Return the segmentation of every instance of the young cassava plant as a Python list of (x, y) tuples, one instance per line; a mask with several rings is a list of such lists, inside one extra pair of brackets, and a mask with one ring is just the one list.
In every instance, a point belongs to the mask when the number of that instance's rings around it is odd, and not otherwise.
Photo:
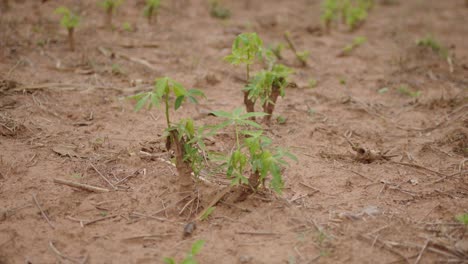
[(63, 27), (67, 29), (68, 35), (68, 39), (70, 50), (73, 51), (75, 50), (75, 46), (74, 33), (75, 29), (78, 25), (80, 20), (80, 18), (66, 7), (60, 7), (55, 10), (55, 13), (61, 15), (62, 17), (60, 23)]
[(151, 24), (153, 16), (157, 21), (157, 16), (159, 11), (160, 5), (160, 0), (147, 0), (146, 3), (146, 5), (144, 9), (144, 15), (147, 19), (149, 24)]
[(210, 14), (213, 17), (221, 19), (228, 19), (231, 15), (231, 14), (230, 10), (225, 7), (224, 6), (221, 1), (222, 0), (209, 0)]
[(336, 18), (339, 8), (339, 4), (338, 0), (325, 0), (322, 2), (321, 11), (321, 20), (324, 25), (325, 29), (326, 32), (330, 32), (332, 23)]
[[(242, 33), (236, 37), (232, 45), (232, 50), (231, 54), (225, 57), (225, 60), (229, 62), (234, 65), (245, 65), (246, 69), (246, 79), (245, 81), (247, 85), (250, 79), (250, 68), (262, 55), (263, 43), (259, 36), (255, 33)], [(247, 91), (244, 91), (244, 102), (247, 112), (254, 112), (254, 102), (249, 99)]]
[[(203, 240), (196, 240), (192, 245), (192, 247), (190, 251), (182, 261), (180, 264), (196, 264), (198, 263), (195, 258), (195, 257), (202, 249), (205, 243), (205, 241)], [(176, 259), (167, 257), (163, 259), (163, 260), (165, 264), (177, 264)]]
[[(224, 164), (227, 168), (227, 175), (231, 180), (231, 185), (241, 185), (246, 186), (236, 201), (242, 201), (246, 199), (249, 194), (256, 191), (260, 185), (270, 174), (272, 177), (270, 185), (277, 193), (281, 193), (283, 186), (283, 181), (281, 173), (282, 168), (288, 163), (284, 159), (288, 157), (295, 160), (296, 158), (288, 152), (278, 148), (275, 150), (271, 148), (271, 141), (268, 137), (264, 136), (260, 125), (250, 120), (251, 117), (262, 117), (267, 114), (257, 112), (243, 113), (241, 108), (237, 108), (231, 112), (217, 111), (213, 112), (216, 116), (227, 119), (215, 128), (220, 129), (233, 125), (235, 133), (236, 145), (234, 149), (226, 159)], [(245, 130), (242, 128), (253, 128), (259, 130)], [(249, 175), (248, 178), (244, 175)]]
[(266, 124), (270, 124), (273, 113), (277, 100), (279, 96), (284, 97), (285, 93), (285, 89), (288, 84), (288, 77), (293, 71), (289, 68), (281, 64), (275, 64), (271, 70), (265, 70), (261, 71), (257, 74), (255, 76), (247, 86), (244, 90), (248, 92), (248, 96), (251, 101), (255, 102), (259, 100), (263, 108), (264, 113), (266, 113), (263, 120)]
[[(203, 129), (197, 129), (191, 119), (182, 120), (178, 123), (174, 124), (171, 122), (170, 113), (171, 104), (177, 111), (187, 99), (194, 104), (198, 102), (196, 97), (204, 97), (204, 94), (200, 90), (194, 89), (187, 90), (183, 85), (167, 77), (156, 79), (154, 90), (148, 92), (137, 94), (130, 98), (137, 100), (135, 110), (137, 111), (146, 106), (150, 108), (154, 106), (159, 106), (163, 101), (166, 123), (167, 127), (165, 131), (166, 145), (167, 150), (174, 149), (176, 168), (178, 172), (180, 185), (182, 190), (189, 190), (192, 185), (191, 173), (194, 172), (196, 175), (199, 171), (203, 160), (199, 156), (199, 148), (204, 146), (202, 137), (198, 133)], [(171, 100), (172, 95), (175, 99)]]
[(297, 59), (301, 64), (303, 67), (307, 66), (307, 60), (310, 54), (308, 51), (298, 51), (295, 46), (291, 38), (291, 36), (289, 32), (287, 30), (284, 34), (284, 37), (289, 47), (293, 52)]
[(108, 28), (112, 28), (112, 19), (113, 15), (119, 6), (122, 4), (123, 0), (104, 0), (100, 2), (100, 4), (104, 9), (106, 13), (105, 16), (104, 26)]
[(347, 56), (351, 54), (355, 49), (359, 47), (367, 41), (368, 40), (364, 37), (359, 36), (355, 38), (354, 38), (352, 43), (345, 46), (338, 56)]

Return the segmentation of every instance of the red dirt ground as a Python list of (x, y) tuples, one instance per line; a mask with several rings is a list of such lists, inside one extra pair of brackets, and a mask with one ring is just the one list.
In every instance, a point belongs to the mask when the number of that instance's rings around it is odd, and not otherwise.
[[(61, 1), (39, 4), (34, 1), (11, 1), (11, 9), (0, 17), (0, 263), (160, 263), (166, 255), (181, 260), (195, 240), (207, 241), (197, 259), (203, 263), (468, 263), (468, 231), (453, 218), (468, 211), (467, 159), (468, 155), (468, 11), (463, 0), (439, 1), (434, 0), (378, 1), (365, 24), (351, 34), (343, 25), (335, 25), (330, 35), (319, 31), (320, 1), (306, 0), (252, 0), (247, 10), (245, 1), (224, 1), (232, 13), (231, 19), (223, 21), (210, 17), (206, 0), (174, 1), (163, 6), (157, 22), (149, 26), (142, 15), (143, 1), (126, 1), (114, 18), (115, 31), (102, 28), (103, 12), (94, 1)], [(163, 210), (180, 199), (175, 173), (160, 137), (165, 127), (163, 113), (156, 109), (135, 113), (126, 96), (151, 89), (155, 77), (168, 76), (190, 87), (201, 88), (208, 97), (198, 105), (185, 105), (174, 117), (193, 117), (201, 124), (212, 124), (220, 121), (205, 114), (210, 110), (231, 110), (242, 105), (242, 69), (223, 62), (237, 33), (256, 31), (268, 44), (283, 42), (283, 33), (289, 30), (298, 49), (310, 51), (309, 67), (301, 67), (290, 50), (285, 50), (283, 63), (294, 68), (294, 88), (287, 89), (285, 98), (279, 100), (275, 112), (288, 119), (284, 125), (275, 123), (266, 131), (276, 145), (289, 148), (299, 159), (284, 171), (285, 189), (281, 196), (265, 189), (240, 203), (232, 204), (230, 193), (218, 205), (208, 220), (199, 222), (191, 237), (182, 237), (184, 225), (229, 181), (219, 173), (196, 185), (200, 204), (191, 204), (180, 214), (185, 202)], [(79, 11), (83, 19), (76, 32), (77, 51), (69, 53), (65, 30), (59, 27), (59, 17), (52, 12), (62, 4)], [(53, 179), (63, 179), (108, 188), (93, 166), (114, 184), (128, 176), (135, 175), (119, 184), (119, 191), (92, 193), (53, 183)], [(430, 33), (451, 51), (453, 66), (430, 50), (415, 46), (416, 41)], [(366, 148), (394, 155), (389, 161), (359, 162), (345, 137)], [(336, 55), (357, 36), (366, 36), (367, 42), (344, 58)], [(212, 148), (229, 150), (234, 142), (231, 133), (213, 137)], [(422, 93), (417, 99), (401, 94), (397, 88), (403, 85)], [(34, 195), (54, 228), (46, 222), (33, 200)], [(123, 22), (129, 22), (134, 31), (121, 30)], [(80, 227), (79, 221), (103, 219)], [(315, 88), (308, 88), (310, 78), (318, 81)], [(101, 48), (114, 51), (109, 58)], [(141, 150), (152, 153), (151, 158), (142, 154)], [(50, 242), (59, 252), (53, 252)]]

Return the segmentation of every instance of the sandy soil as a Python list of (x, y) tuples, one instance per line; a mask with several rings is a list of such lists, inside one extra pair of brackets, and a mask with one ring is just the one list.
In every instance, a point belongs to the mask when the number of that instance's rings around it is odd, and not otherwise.
[[(163, 7), (157, 22), (149, 26), (141, 14), (144, 1), (127, 1), (114, 18), (115, 31), (102, 28), (103, 12), (94, 1), (61, 1), (39, 4), (34, 1), (12, 1), (11, 9), (0, 17), (0, 263), (161, 263), (165, 255), (181, 260), (195, 240), (204, 239), (206, 243), (197, 259), (202, 263), (440, 263), (468, 261), (468, 232), (453, 216), (468, 212), (467, 158), (468, 154), (468, 12), (463, 0), (441, 1), (401, 0), (392, 5), (377, 4), (364, 25), (353, 33), (337, 24), (329, 35), (316, 30), (319, 25), (320, 1), (306, 0), (283, 1), (273, 0), (251, 1), (249, 8), (244, 1), (224, 1), (232, 13), (231, 19), (223, 21), (210, 17), (206, 0), (176, 1)], [(176, 175), (160, 137), (164, 129), (164, 115), (157, 109), (135, 113), (126, 96), (150, 89), (155, 77), (169, 76), (187, 86), (201, 88), (208, 97), (198, 105), (185, 105), (174, 117), (193, 117), (201, 124), (213, 124), (219, 120), (205, 114), (211, 110), (231, 110), (242, 105), (242, 69), (228, 64), (222, 58), (230, 52), (231, 44), (237, 33), (255, 31), (268, 43), (284, 42), (283, 33), (289, 30), (298, 49), (310, 51), (309, 66), (301, 67), (290, 50), (285, 50), (282, 63), (294, 68), (294, 88), (287, 89), (285, 98), (279, 100), (275, 113), (288, 119), (285, 124), (274, 123), (267, 132), (277, 145), (289, 148), (299, 159), (284, 171), (285, 189), (281, 197), (267, 189), (233, 205), (230, 193), (219, 203), (209, 219), (198, 223), (191, 237), (182, 237), (183, 228), (228, 182), (225, 175), (218, 174), (208, 179), (210, 183), (198, 182), (196, 194), (199, 204), (180, 202)], [(65, 31), (58, 25), (59, 17), (52, 11), (62, 4), (80, 11), (83, 20), (76, 32), (77, 50), (69, 53)], [(450, 50), (452, 65), (433, 52), (415, 45), (416, 41), (430, 33)], [(393, 155), (390, 159), (367, 163), (359, 162), (346, 138), (365, 148)], [(101, 174), (120, 190), (106, 193), (93, 193), (54, 183), (52, 179), (62, 179), (110, 189)], [(357, 36), (366, 36), (367, 42), (344, 58), (336, 55)], [(234, 141), (231, 133), (213, 137), (213, 149), (229, 149)], [(422, 94), (416, 98), (401, 94), (397, 89), (403, 85)], [(33, 196), (50, 220), (50, 224), (43, 218)], [(127, 21), (135, 31), (129, 32), (121, 28)], [(316, 88), (308, 88), (310, 79), (318, 81)], [(102, 50), (113, 50), (110, 56)]]

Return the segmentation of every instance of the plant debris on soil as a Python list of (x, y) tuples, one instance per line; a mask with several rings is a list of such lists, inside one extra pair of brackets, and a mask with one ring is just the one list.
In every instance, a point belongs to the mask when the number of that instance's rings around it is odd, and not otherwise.
[[(230, 15), (221, 17), (211, 15), (210, 1), (163, 0), (151, 24), (143, 14), (146, 1), (125, 1), (108, 16), (96, 1), (11, 1), (0, 2), (0, 263), (162, 263), (164, 257), (183, 259), (197, 240), (206, 242), (193, 258), (203, 263), (468, 263), (468, 225), (459, 217), (468, 214), (468, 8), (465, 1), (408, 0), (376, 1), (366, 20), (351, 31), (345, 24), (331, 23), (324, 31), (320, 19), (321, 1), (303, 0), (222, 1), (222, 8)], [(233, 40), (242, 32), (256, 32), (267, 46), (283, 44), (279, 62), (294, 70), (284, 98), (280, 97), (270, 106), (273, 115), (263, 127), (275, 146), (286, 148), (298, 158), (282, 171), (284, 186), (281, 194), (274, 193), (264, 182), (256, 182), (257, 190), (245, 191), (246, 186), (231, 186), (226, 174), (209, 167), (205, 168), (188, 191), (181, 190), (173, 150), (166, 150), (164, 113), (158, 109), (137, 111), (127, 97), (153, 89), (155, 78), (168, 76), (188, 87), (200, 88), (207, 97), (198, 104), (187, 104), (171, 114), (175, 119), (192, 118), (202, 125), (213, 125), (220, 121), (211, 113), (244, 107), (245, 68), (232, 66), (223, 59), (230, 53)], [(70, 51), (66, 30), (60, 26), (60, 16), (53, 11), (64, 5), (81, 17), (73, 33), (74, 51)], [(205, 143), (210, 150), (230, 152), (236, 139), (226, 131), (207, 138)], [(357, 37), (367, 40), (344, 56), (336, 56)], [(252, 65), (252, 74), (262, 69), (260, 65)]]

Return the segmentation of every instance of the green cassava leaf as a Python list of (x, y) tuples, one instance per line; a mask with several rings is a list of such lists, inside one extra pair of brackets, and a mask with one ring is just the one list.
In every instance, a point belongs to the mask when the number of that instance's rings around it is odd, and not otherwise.
[(145, 93), (145, 95), (139, 99), (135, 107), (135, 111), (139, 111), (140, 110), (144, 107), (151, 95), (151, 93)]
[(182, 104), (185, 98), (185, 96), (183, 95), (179, 96), (178, 96), (175, 101), (174, 108), (176, 110), (178, 110)]

